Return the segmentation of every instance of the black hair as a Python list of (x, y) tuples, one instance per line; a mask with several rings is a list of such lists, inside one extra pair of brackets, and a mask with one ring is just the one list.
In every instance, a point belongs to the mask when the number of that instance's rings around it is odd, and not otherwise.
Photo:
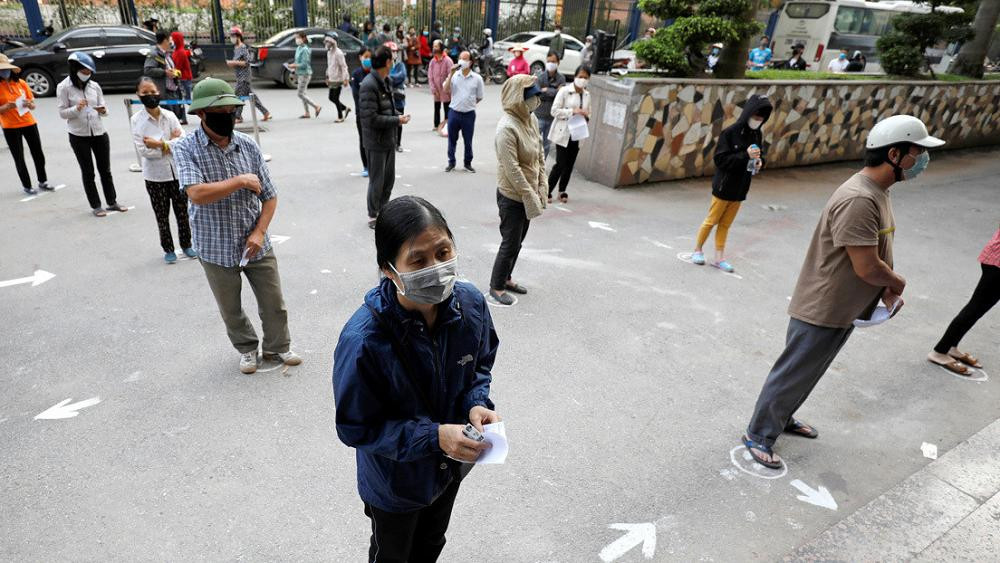
[(383, 31), (384, 32), (388, 32), (391, 30), (391, 26), (387, 23), (384, 23), (382, 27)]
[[(147, 82), (152, 84), (156, 87), (156, 82), (148, 76), (143, 75), (139, 77), (136, 83), (135, 91), (138, 92), (142, 84)], [(158, 85), (157, 90), (159, 91)]]
[(342, 18), (343, 21), (345, 22), (349, 22), (351, 21), (351, 17), (350, 14), (346, 13), (345, 13)]
[(555, 57), (557, 61), (560, 61), (561, 59), (557, 53), (553, 51), (552, 51), (547, 54), (546, 59), (549, 57)]
[(362, 46), (358, 54), (358, 58), (367, 53), (371, 58), (371, 49), (367, 47), (363, 46)]
[(308, 39), (308, 36), (306, 32), (304, 31), (299, 31), (294, 34), (306, 40)]
[(864, 158), (864, 165), (867, 167), (876, 167), (886, 163), (890, 163), (888, 153), (893, 148), (897, 148), (903, 156), (908, 154), (912, 144), (907, 142), (904, 142), (873, 149), (867, 149)]
[(372, 60), (372, 69), (380, 69), (385, 67), (387, 63), (392, 60), (392, 54), (390, 50), (384, 46), (380, 46), (375, 51), (371, 58)]
[(376, 221), (375, 230), (376, 257), (378, 266), (383, 269), (389, 269), (389, 264), (394, 264), (403, 245), (430, 228), (442, 229), (453, 242), (454, 237), (443, 215), (433, 204), (420, 197), (407, 195), (393, 199), (382, 207)]
[(374, 27), (373, 21), (369, 20), (365, 20), (363, 24), (363, 30), (368, 31), (372, 30)]
[(230, 35), (238, 38), (240, 42), (243, 42), (244, 38), (244, 37), (243, 33), (239, 32), (231, 32)]
[(74, 86), (82, 90), (93, 80), (93, 77), (85, 83), (78, 78), (77, 73), (84, 69), (89, 70), (77, 61), (71, 59), (68, 61), (69, 65), (69, 79)]
[(592, 76), (592, 72), (590, 68), (588, 66), (584, 65), (579, 65), (581, 66), (578, 66), (574, 73), (574, 77), (576, 76), (582, 71), (586, 72), (588, 78)]
[(171, 36), (167, 31), (161, 29), (156, 31), (155, 36), (155, 41), (157, 45), (158, 45)]

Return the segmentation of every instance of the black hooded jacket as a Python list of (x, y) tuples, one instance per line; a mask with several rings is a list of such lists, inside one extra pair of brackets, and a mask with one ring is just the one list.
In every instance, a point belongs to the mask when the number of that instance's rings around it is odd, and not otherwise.
[(746, 150), (754, 144), (761, 148), (761, 160), (765, 159), (761, 128), (754, 130), (749, 127), (748, 122), (751, 117), (759, 113), (767, 123), (773, 108), (766, 96), (753, 95), (745, 103), (741, 114), (737, 122), (721, 132), (714, 155), (716, 170), (712, 184), (712, 195), (727, 201), (745, 201), (753, 175), (746, 170), (750, 159)]

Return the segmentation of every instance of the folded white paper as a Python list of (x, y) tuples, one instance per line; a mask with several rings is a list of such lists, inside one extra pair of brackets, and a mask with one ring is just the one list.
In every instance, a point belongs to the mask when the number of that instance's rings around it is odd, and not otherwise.
[(853, 321), (854, 326), (858, 328), (864, 328), (878, 325), (883, 323), (890, 319), (895, 311), (896, 307), (895, 305), (890, 309), (883, 305), (876, 307), (872, 314), (870, 319), (857, 319)]
[(484, 437), (487, 443), (491, 444), (491, 448), (482, 453), (475, 463), (478, 464), (502, 464), (505, 462), (509, 449), (503, 421), (496, 423), (484, 425)]
[(243, 251), (242, 257), (239, 264), (239, 267), (244, 267), (248, 264), (249, 260), (249, 248), (245, 248), (244, 253)]
[(589, 131), (586, 118), (580, 114), (576, 114), (569, 119), (568, 126), (571, 140), (579, 141), (589, 137)]
[(21, 96), (15, 100), (15, 106), (18, 112), (19, 116), (22, 116), (30, 111), (30, 109), (27, 104), (28, 102), (27, 97)]

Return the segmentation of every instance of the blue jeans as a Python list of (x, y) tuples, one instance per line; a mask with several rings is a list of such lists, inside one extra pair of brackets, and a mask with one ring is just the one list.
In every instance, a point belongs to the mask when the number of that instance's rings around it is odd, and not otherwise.
[(455, 155), (459, 132), (461, 132), (464, 143), (464, 165), (471, 166), (473, 157), (472, 144), (476, 115), (475, 111), (463, 112), (458, 112), (452, 108), (448, 113), (447, 132), (448, 130), (448, 164), (453, 167), (456, 163), (456, 159)]
[(546, 159), (550, 149), (550, 142), (547, 137), (554, 118), (549, 117), (547, 118), (538, 118), (539, 127), (543, 145), (544, 155)]

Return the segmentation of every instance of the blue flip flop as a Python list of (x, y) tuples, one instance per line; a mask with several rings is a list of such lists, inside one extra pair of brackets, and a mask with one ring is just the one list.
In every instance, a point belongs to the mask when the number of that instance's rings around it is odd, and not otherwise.
[(703, 252), (694, 252), (691, 256), (691, 260), (693, 264), (700, 265), (705, 265), (705, 260)]
[(727, 273), (733, 273), (734, 269), (732, 265), (725, 260), (717, 262), (713, 262), (711, 265)]
[(768, 461), (756, 454), (754, 450), (758, 450), (767, 454), (773, 458), (773, 452), (772, 448), (760, 443), (755, 442), (745, 435), (743, 435), (742, 440), (744, 445), (756, 463), (771, 469), (780, 469), (784, 466), (780, 459), (776, 461)]

